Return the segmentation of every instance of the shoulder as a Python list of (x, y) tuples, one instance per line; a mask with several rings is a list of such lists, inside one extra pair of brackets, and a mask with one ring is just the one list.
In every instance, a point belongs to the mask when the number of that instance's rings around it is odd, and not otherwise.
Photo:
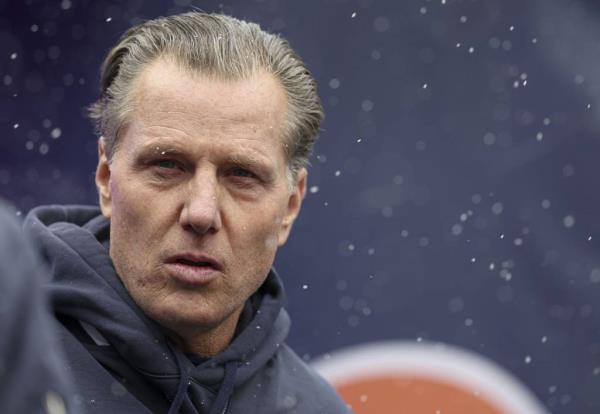
[(22, 234), (21, 223), (14, 210), (0, 200), (0, 303), (3, 310), (0, 314), (0, 365), (5, 369), (0, 369), (0, 413), (28, 413), (39, 412), (41, 406), (50, 402), (63, 408), (72, 392), (71, 384), (63, 367), (64, 363), (56, 338), (55, 325), (50, 315), (47, 297), (43, 289), (43, 285), (47, 279), (47, 269), (42, 265), (32, 242)]
[(280, 348), (275, 357), (275, 366), (279, 381), (280, 391), (284, 396), (279, 400), (288, 410), (282, 411), (285, 412), (301, 414), (305, 413), (320, 414), (351, 414), (350, 409), (341, 399), (333, 387), (308, 365), (290, 348), (284, 344)]

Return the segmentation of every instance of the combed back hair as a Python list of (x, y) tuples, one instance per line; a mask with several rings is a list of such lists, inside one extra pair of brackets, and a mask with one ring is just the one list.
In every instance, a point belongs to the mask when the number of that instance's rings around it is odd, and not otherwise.
[(118, 43), (108, 54), (101, 68), (101, 97), (89, 107), (89, 115), (93, 122), (98, 135), (104, 139), (107, 156), (110, 161), (119, 144), (119, 131), (127, 122), (127, 116), (132, 110), (130, 103), (134, 81), (149, 64), (161, 57), (175, 58), (178, 63), (191, 72), (226, 80), (248, 79), (259, 70), (265, 70), (277, 78), (285, 90), (288, 105), (284, 137), (282, 139), (290, 173), (294, 177), (301, 168), (307, 165), (323, 115), (323, 111), (316, 87), (316, 82), (304, 63), (285, 40), (277, 35), (265, 32), (258, 25), (220, 14), (208, 14), (194, 11), (182, 14), (150, 20), (131, 28), (123, 34)]

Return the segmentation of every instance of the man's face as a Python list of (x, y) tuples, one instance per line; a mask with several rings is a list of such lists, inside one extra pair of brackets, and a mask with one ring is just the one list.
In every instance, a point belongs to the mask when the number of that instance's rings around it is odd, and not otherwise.
[(267, 72), (261, 72), (247, 80), (225, 81), (191, 75), (171, 61), (160, 60), (148, 66), (133, 84), (133, 110), (121, 135), (119, 147), (109, 165), (102, 143), (96, 179), (99, 188), (102, 213), (111, 220), (110, 254), (118, 274), (134, 300), (146, 314), (164, 326), (183, 336), (215, 328), (236, 319), (245, 301), (263, 282), (273, 262), (277, 247), (285, 242), (304, 196), (306, 170), (300, 172), (294, 188), (290, 190), (282, 139), (287, 107), (285, 93), (279, 82)]

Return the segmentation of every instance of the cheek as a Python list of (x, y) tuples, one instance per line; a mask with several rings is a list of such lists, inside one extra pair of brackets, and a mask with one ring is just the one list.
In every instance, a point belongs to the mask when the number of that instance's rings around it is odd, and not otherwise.
[(127, 200), (127, 196), (129, 192), (126, 185), (124, 187), (121, 183), (119, 179), (113, 178), (110, 183), (111, 203), (113, 208), (113, 212), (123, 212), (129, 208)]
[(255, 241), (267, 259), (268, 257), (269, 265), (272, 265), (272, 262), (279, 247), (279, 239), (282, 220), (282, 216), (276, 216), (275, 219), (272, 219), (264, 224), (263, 231), (261, 234), (260, 240)]
[(257, 231), (262, 245), (268, 248), (272, 248), (277, 247), (277, 237), (282, 224), (283, 218), (282, 214), (278, 211), (276, 212), (272, 212), (269, 214), (264, 214), (264, 219), (260, 223), (260, 231)]
[(149, 214), (153, 208), (145, 196), (142, 196), (140, 190), (126, 180), (115, 180), (111, 182), (112, 208), (111, 227), (117, 227), (121, 231), (128, 232), (132, 230), (137, 231), (144, 227), (150, 216)]
[(128, 263), (136, 263), (138, 257), (145, 257), (154, 250), (152, 244), (157, 240), (161, 240), (152, 234), (153, 228), (150, 222), (151, 218), (148, 213), (153, 207), (144, 201), (146, 197), (140, 197), (136, 191), (128, 186), (127, 183), (115, 182), (111, 185), (112, 197), (112, 212), (110, 220), (111, 224), (111, 245), (113, 245), (121, 251)]
[(278, 237), (277, 233), (268, 234), (264, 241), (264, 245), (267, 250), (276, 250), (278, 246)]
[(262, 220), (257, 220), (256, 214), (247, 217), (246, 222), (252, 224), (245, 226), (239, 226), (239, 230), (235, 243), (238, 251), (245, 251), (254, 256), (254, 260), (264, 260), (269, 261), (276, 250), (278, 246), (278, 235), (282, 220), (281, 216), (272, 214), (274, 212), (265, 212), (263, 211)]

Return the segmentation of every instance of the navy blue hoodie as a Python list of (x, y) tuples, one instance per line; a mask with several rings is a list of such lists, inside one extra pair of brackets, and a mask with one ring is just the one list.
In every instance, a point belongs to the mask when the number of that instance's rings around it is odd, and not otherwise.
[(172, 344), (159, 325), (146, 316), (133, 301), (116, 273), (108, 253), (109, 221), (102, 217), (97, 207), (71, 206), (46, 206), (33, 209), (25, 220), (25, 230), (40, 244), (44, 256), (51, 266), (53, 275), (49, 290), (53, 308), (61, 324), (61, 339), (68, 358), (68, 367), (78, 387), (76, 402), (87, 413), (142, 413), (227, 414), (270, 413), (326, 414), (349, 413), (348, 409), (329, 385), (315, 373), (284, 343), (290, 324), (289, 316), (282, 307), (283, 295), (282, 285), (277, 275), (272, 270), (265, 282), (247, 303), (241, 317), (235, 338), (227, 348), (213, 358), (204, 360), (183, 353)]

